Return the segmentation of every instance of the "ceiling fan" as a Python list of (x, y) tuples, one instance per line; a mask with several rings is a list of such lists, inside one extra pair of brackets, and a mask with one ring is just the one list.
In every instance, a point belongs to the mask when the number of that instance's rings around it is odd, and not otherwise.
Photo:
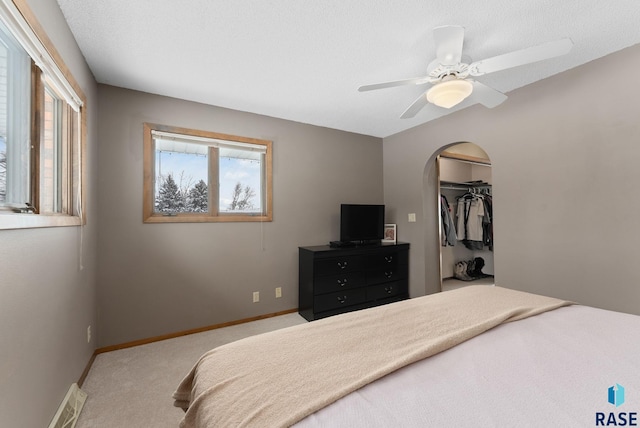
[(480, 61), (472, 62), (462, 56), (464, 33), (464, 28), (460, 26), (443, 26), (434, 28), (434, 36), (436, 48), (436, 58), (428, 65), (426, 76), (361, 86), (357, 89), (361, 92), (405, 85), (420, 85), (429, 83), (434, 85), (416, 99), (402, 114), (401, 118), (412, 118), (429, 103), (442, 108), (449, 108), (453, 107), (469, 97), (474, 101), (480, 103), (489, 108), (495, 107), (503, 102), (507, 96), (500, 92), (471, 78), (563, 55), (569, 52), (574, 43), (568, 38), (550, 42), (500, 55)]

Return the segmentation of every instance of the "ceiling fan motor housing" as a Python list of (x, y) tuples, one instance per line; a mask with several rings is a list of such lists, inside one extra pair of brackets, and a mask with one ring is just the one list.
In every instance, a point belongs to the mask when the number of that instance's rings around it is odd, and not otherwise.
[(469, 65), (465, 63), (459, 63), (452, 65), (446, 65), (438, 63), (437, 60), (429, 66), (430, 70), (428, 74), (429, 78), (429, 83), (436, 83), (447, 80), (451, 80), (451, 78), (464, 79), (469, 76)]

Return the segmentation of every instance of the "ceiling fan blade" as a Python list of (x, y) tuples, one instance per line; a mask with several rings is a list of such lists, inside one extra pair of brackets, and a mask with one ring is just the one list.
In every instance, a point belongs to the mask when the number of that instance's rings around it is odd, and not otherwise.
[(428, 77), (424, 76), (426, 77), (421, 77), (394, 81), (379, 83), (377, 84), (365, 85), (358, 88), (358, 91), (361, 92), (380, 89), (399, 86), (410, 85), (419, 85), (424, 84), (429, 82)]
[(462, 54), (464, 34), (464, 28), (460, 26), (443, 26), (434, 28), (434, 39), (436, 47), (436, 56), (441, 65), (454, 65), (460, 63)]
[(422, 93), (402, 114), (400, 117), (403, 119), (415, 117), (414, 116), (429, 103), (426, 97), (426, 93)]
[(550, 42), (501, 55), (472, 63), (469, 67), (469, 74), (473, 76), (478, 76), (535, 62), (567, 54), (571, 49), (574, 43), (568, 38)]
[(473, 91), (470, 97), (472, 101), (480, 103), (486, 107), (491, 108), (495, 107), (505, 101), (508, 97), (504, 94), (494, 89), (479, 82), (475, 81), (470, 81), (473, 85)]

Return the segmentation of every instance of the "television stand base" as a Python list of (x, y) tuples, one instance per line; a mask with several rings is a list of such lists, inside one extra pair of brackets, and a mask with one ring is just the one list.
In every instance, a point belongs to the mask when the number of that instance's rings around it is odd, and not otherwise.
[(354, 247), (357, 245), (353, 242), (347, 241), (330, 241), (330, 247), (333, 248), (343, 248)]
[(355, 245), (359, 247), (362, 246), (371, 246), (380, 245), (381, 243), (382, 242), (378, 239), (374, 240), (369, 240), (355, 241)]

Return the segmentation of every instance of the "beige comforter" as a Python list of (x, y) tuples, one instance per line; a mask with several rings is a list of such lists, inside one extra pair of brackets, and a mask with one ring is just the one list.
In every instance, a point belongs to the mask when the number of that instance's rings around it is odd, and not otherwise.
[(342, 397), (402, 367), (450, 348), (500, 324), (521, 319), (570, 304), (565, 301), (497, 287), (473, 286), (457, 290), (408, 300), (375, 308), (340, 315), (248, 338), (216, 348), (203, 355), (174, 393), (175, 405), (188, 409), (180, 427), (274, 427), (289, 426)]

